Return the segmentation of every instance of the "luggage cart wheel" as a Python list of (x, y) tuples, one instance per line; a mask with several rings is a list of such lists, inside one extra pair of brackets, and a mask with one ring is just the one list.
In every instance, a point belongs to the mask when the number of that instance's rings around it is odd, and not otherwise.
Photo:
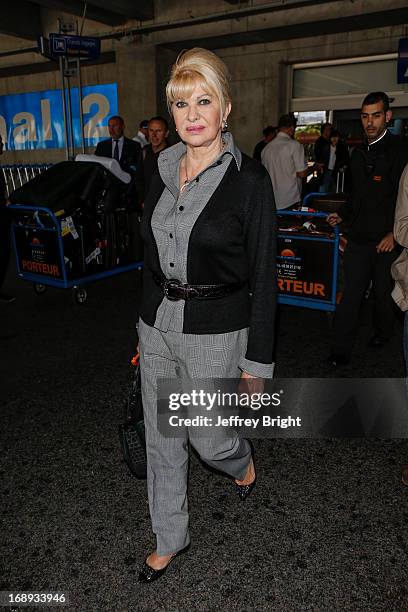
[(36, 294), (37, 295), (41, 295), (45, 293), (47, 288), (48, 287), (44, 284), (38, 283), (34, 283), (33, 286), (34, 291)]
[(85, 288), (83, 287), (74, 287), (73, 291), (74, 295), (74, 298), (78, 304), (83, 304), (87, 299), (87, 292)]

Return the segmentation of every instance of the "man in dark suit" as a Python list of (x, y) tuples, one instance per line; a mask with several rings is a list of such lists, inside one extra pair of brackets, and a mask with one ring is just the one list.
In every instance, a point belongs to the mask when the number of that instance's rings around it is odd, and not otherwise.
[(116, 159), (120, 165), (123, 171), (129, 173), (132, 178), (132, 186), (129, 191), (129, 204), (131, 208), (136, 209), (140, 206), (143, 195), (142, 149), (139, 143), (124, 136), (125, 123), (121, 116), (116, 115), (111, 117), (108, 122), (108, 127), (111, 138), (98, 143), (95, 151), (95, 155)]
[(112, 116), (108, 122), (108, 127), (111, 138), (98, 143), (94, 155), (112, 158), (118, 161), (123, 171), (127, 172), (134, 175), (141, 161), (141, 145), (135, 141), (124, 136), (124, 132), (125, 124), (123, 118), (119, 116)]

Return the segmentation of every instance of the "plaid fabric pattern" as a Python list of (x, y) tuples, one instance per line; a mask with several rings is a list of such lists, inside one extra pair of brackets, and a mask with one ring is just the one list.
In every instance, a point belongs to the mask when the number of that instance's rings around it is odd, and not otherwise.
[(185, 428), (183, 437), (171, 438), (164, 437), (157, 429), (157, 378), (179, 378), (181, 383), (182, 379), (203, 378), (237, 378), (241, 375), (237, 363), (247, 347), (247, 329), (224, 334), (208, 335), (183, 334), (170, 331), (165, 333), (147, 325), (141, 319), (139, 327), (139, 338), (141, 359), (142, 391), (145, 425), (147, 461), (147, 477), (149, 505), (153, 531), (157, 538), (157, 548), (159, 556), (177, 552), (189, 543), (187, 488), (188, 460), (188, 442), (192, 444), (205, 462), (216, 469), (224, 472), (237, 479), (241, 479), (245, 476), (250, 457), (250, 447), (247, 441), (239, 438), (238, 434), (218, 428), (213, 438), (190, 435), (189, 428)]

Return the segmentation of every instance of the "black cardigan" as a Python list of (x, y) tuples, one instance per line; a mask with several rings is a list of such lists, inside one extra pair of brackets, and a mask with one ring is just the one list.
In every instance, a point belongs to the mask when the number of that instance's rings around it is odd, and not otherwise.
[[(243, 154), (241, 168), (232, 159), (222, 180), (196, 221), (191, 234), (188, 247), (187, 276), (188, 284), (220, 284), (247, 281), (247, 285), (235, 293), (224, 298), (189, 300), (185, 302), (183, 333), (212, 334), (229, 332), (249, 327), (249, 335), (246, 356), (248, 360), (268, 364), (272, 363), (275, 312), (277, 291), (276, 274), (276, 212), (272, 187), (269, 175), (262, 165)], [(153, 179), (145, 205), (142, 221), (142, 236), (145, 243), (144, 281), (141, 316), (145, 323), (154, 327), (157, 310), (163, 298), (163, 289), (157, 286), (153, 279), (153, 274), (163, 277), (156, 244), (151, 227), (151, 220), (154, 209), (164, 189), (164, 183), (157, 173)]]

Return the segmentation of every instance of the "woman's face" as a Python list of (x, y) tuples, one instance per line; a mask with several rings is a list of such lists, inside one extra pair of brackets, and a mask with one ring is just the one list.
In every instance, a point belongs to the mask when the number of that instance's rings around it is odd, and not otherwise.
[(331, 138), (331, 142), (332, 146), (336, 147), (339, 141), (339, 137), (337, 136), (332, 136)]
[(196, 84), (191, 96), (186, 99), (175, 100), (172, 105), (172, 110), (173, 116), (179, 136), (187, 144), (194, 147), (209, 146), (220, 137), (222, 122), (228, 115), (230, 111), (230, 106), (229, 104), (222, 118), (221, 114), (221, 110), (219, 102), (215, 95), (208, 93), (202, 89), (201, 85)]

